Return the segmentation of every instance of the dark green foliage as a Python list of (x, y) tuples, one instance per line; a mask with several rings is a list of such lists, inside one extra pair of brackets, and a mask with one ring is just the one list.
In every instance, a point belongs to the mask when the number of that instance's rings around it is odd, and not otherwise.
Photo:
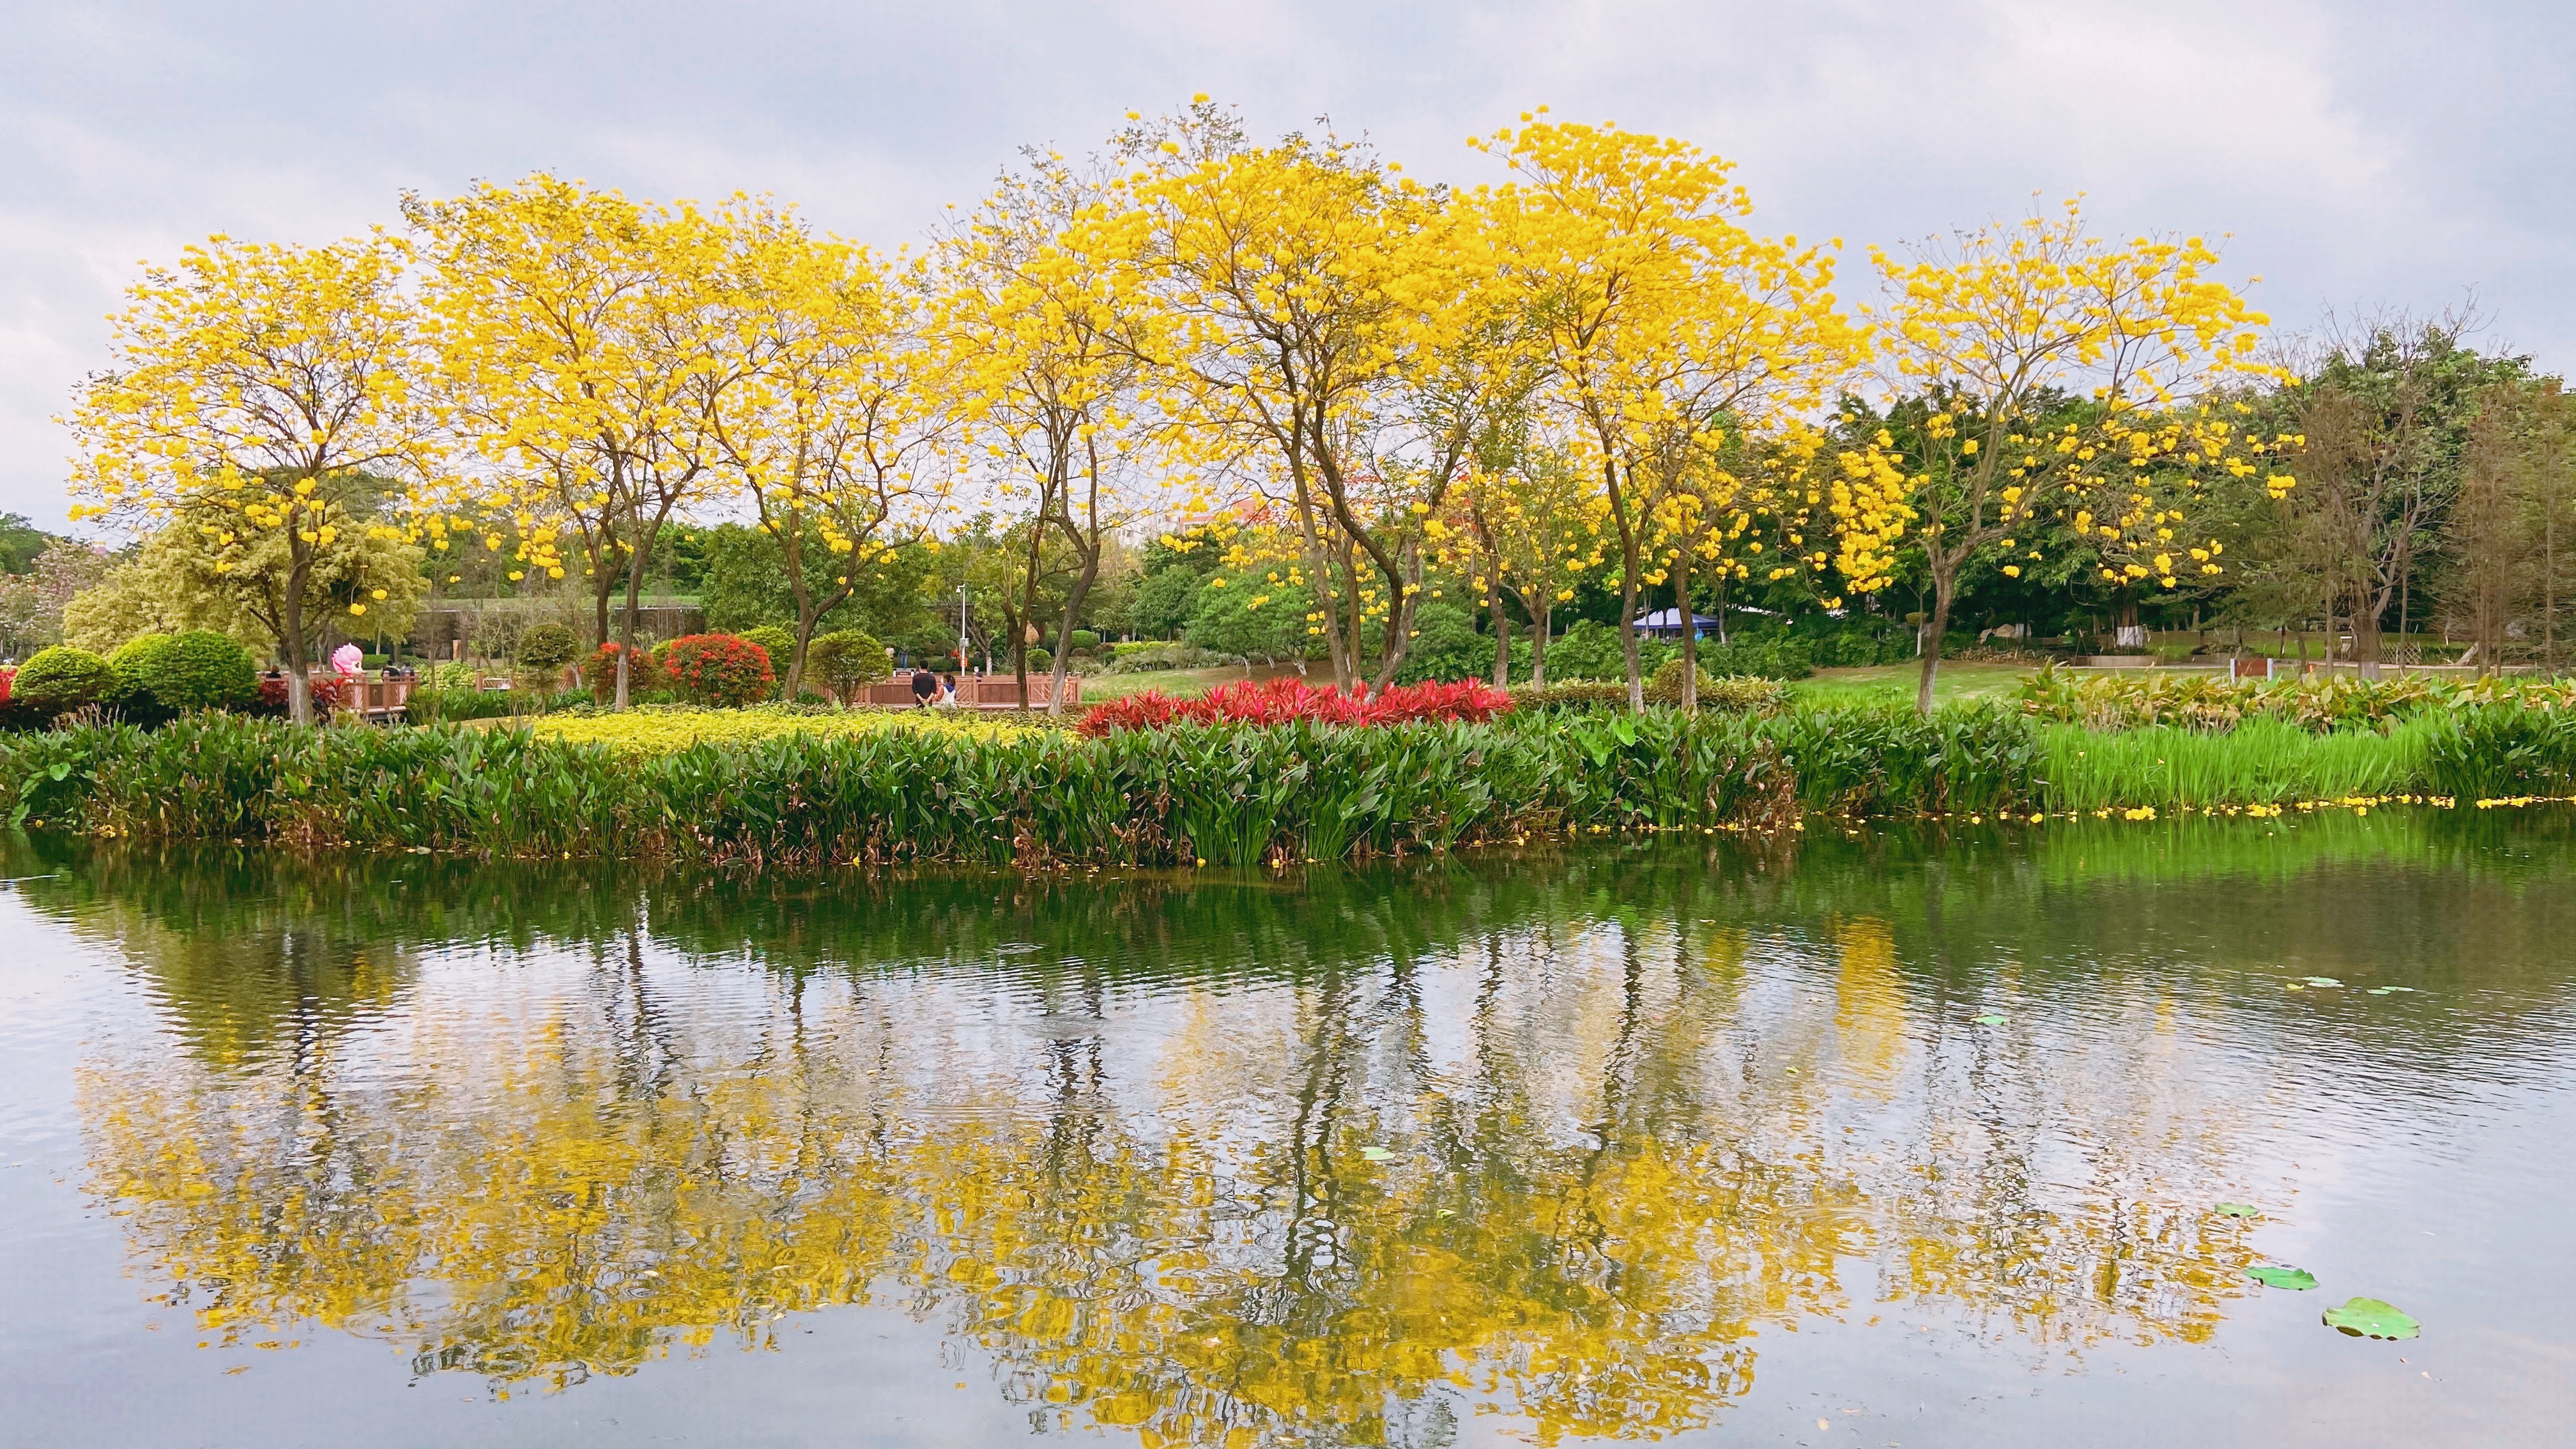
[(1445, 599), (1427, 599), (1417, 604), (1413, 635), (1395, 680), (1398, 684), (1431, 681), (1449, 682), (1491, 677), (1494, 653), (1492, 636), (1477, 633), (1468, 610)]
[(459, 688), (445, 689), (424, 686), (414, 689), (408, 700), (407, 717), (413, 723), (461, 722), (473, 720), (505, 717), (513, 713), (513, 696), (506, 691)]
[(523, 629), (517, 638), (516, 661), (529, 671), (555, 671), (571, 662), (581, 651), (581, 642), (571, 629), (559, 623), (541, 622)]
[(10, 699), (13, 712), (46, 719), (103, 699), (115, 685), (115, 671), (109, 661), (87, 651), (65, 646), (53, 646), (37, 652), (18, 670), (12, 681)]
[[(1626, 671), (1617, 627), (1594, 620), (1580, 620), (1549, 643), (1545, 658), (1550, 680), (1598, 679), (1623, 681)], [(1640, 638), (1640, 672), (1648, 678), (1678, 651), (1676, 644)]]
[(1226, 585), (1201, 587), (1184, 636), (1190, 644), (1221, 655), (1277, 662), (1322, 655), (1322, 640), (1308, 634), (1307, 614), (1315, 608), (1311, 591), (1302, 585), (1276, 584), (1245, 576), (1231, 579)]
[(1070, 632), (1068, 643), (1071, 650), (1084, 651), (1096, 650), (1102, 641), (1099, 634), (1089, 629), (1076, 629)]
[[(924, 600), (938, 595), (929, 585), (936, 559), (920, 547), (902, 547), (856, 567), (815, 539), (808, 541), (803, 560), (809, 599), (819, 602), (840, 592), (839, 578), (850, 578), (850, 597), (818, 616), (817, 631), (861, 627), (887, 638), (936, 623)], [(691, 546), (704, 561), (700, 595), (707, 626), (711, 631), (741, 631), (797, 618), (797, 607), (779, 543), (763, 529), (743, 524), (726, 524), (697, 533)], [(782, 651), (775, 662), (783, 672), (788, 657)]]
[(2532, 708), (2515, 703), (2466, 707), (2447, 717), (2450, 726), (2435, 733), (2426, 748), (2425, 772), (2430, 790), (2468, 802), (2526, 796), (2563, 796), (2576, 793), (2576, 711)]
[(52, 536), (36, 528), (25, 515), (14, 513), (0, 514), (0, 574), (24, 574), (31, 570), (35, 560), (54, 540)]

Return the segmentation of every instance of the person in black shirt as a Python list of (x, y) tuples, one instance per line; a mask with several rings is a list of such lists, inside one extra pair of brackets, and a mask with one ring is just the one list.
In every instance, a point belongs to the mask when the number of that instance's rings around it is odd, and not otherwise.
[(940, 683), (936, 674), (926, 669), (916, 669), (911, 678), (911, 688), (917, 707), (929, 708), (940, 691)]

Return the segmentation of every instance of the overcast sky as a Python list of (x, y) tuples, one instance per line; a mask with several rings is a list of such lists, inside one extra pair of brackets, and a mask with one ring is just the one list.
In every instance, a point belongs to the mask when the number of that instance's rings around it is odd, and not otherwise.
[(1767, 229), (1883, 244), (2025, 211), (2033, 193), (2084, 193), (2106, 229), (2228, 233), (2227, 262), (2282, 327), (2312, 327), (2326, 309), (2441, 308), (2476, 292), (2490, 338), (2566, 371), (2576, 347), (2576, 5), (2564, 0), (2080, 3), (1849, 0), (1442, 4), (952, 0), (928, 5), (700, 3), (4, 4), (0, 15), (0, 506), (59, 527), (68, 436), (52, 423), (77, 379), (106, 361), (106, 314), (145, 257), (164, 261), (204, 234), (314, 242), (396, 219), (397, 196), (549, 170), (656, 199), (770, 191), (837, 232), (885, 246), (921, 238), (944, 202), (971, 202), (1020, 143), (1087, 149), (1133, 109), (1160, 113), (1201, 90), (1240, 106), (1258, 135), (1332, 119), (1427, 179), (1490, 180), (1490, 165), (1462, 144), (1531, 108), (1683, 136), (1738, 162)]

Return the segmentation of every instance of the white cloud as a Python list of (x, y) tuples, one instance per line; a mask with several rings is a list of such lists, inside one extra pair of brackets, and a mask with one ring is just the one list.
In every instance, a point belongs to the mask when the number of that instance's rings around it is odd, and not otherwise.
[(2505, 333), (2563, 367), (2576, 343), (2576, 205), (2566, 189), (2576, 6), (2489, 0), (2430, 11), (2309, 0), (2184, 0), (2150, 9), (2013, 0), (1828, 0), (1812, 4), (1646, 0), (1391, 6), (1334, 0), (1129, 0), (1084, 8), (982, 0), (935, 6), (581, 4), (541, 7), (463, 0), (400, 9), (292, 4), (148, 11), (95, 4), (27, 15), (0, 77), (0, 507), (58, 520), (65, 439), (50, 423), (79, 376), (105, 361), (106, 313), (140, 257), (166, 258), (208, 231), (314, 240), (394, 218), (396, 195), (551, 169), (652, 196), (772, 192), (833, 229), (885, 246), (920, 238), (946, 201), (970, 202), (1022, 141), (1086, 147), (1131, 106), (1160, 110), (1202, 89), (1240, 104), (1258, 132), (1300, 127), (1325, 114), (1428, 176), (1485, 180), (1493, 166), (1461, 144), (1532, 106), (1686, 136), (1738, 161), (1770, 227), (1886, 243), (2021, 211), (2032, 193), (2086, 192), (2105, 228), (2232, 232), (2230, 267), (2267, 278), (2257, 296), (2284, 324), (2305, 324), (2327, 303), (2439, 306), (2475, 283)]

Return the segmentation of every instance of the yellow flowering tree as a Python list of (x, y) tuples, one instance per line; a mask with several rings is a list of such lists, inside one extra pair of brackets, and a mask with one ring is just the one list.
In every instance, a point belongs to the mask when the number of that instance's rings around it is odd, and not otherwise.
[(945, 239), (939, 255), (941, 336), (998, 494), (1026, 508), (1027, 528), (1012, 539), (1008, 616), (1024, 623), (1012, 631), (1009, 654), (1026, 708), (1027, 652), (1049, 575), (1070, 564), (1055, 629), (1049, 714), (1062, 713), (1072, 636), (1115, 532), (1157, 511), (1165, 502), (1144, 372), (1160, 346), (1136, 259), (1144, 247), (1146, 217), (1127, 197), (1127, 180), (1106, 163), (1078, 165), (1055, 153), (1031, 150), (1023, 170), (1004, 173), (991, 197)]
[(1496, 633), (1495, 685), (1509, 685), (1509, 628), (1504, 598), (1516, 599), (1532, 626), (1530, 684), (1545, 687), (1545, 659), (1554, 606), (1571, 600), (1583, 574), (1601, 568), (1609, 545), (1608, 501), (1599, 484), (1600, 473), (1575, 448), (1535, 437), (1525, 428), (1490, 432), (1480, 444), (1476, 463), (1452, 495), (1449, 515), (1429, 525), (1441, 562), (1466, 573), (1473, 588), (1483, 596)]
[(1725, 162), (1685, 142), (1592, 126), (1543, 121), (1530, 113), (1520, 126), (1476, 143), (1505, 157), (1517, 178), (1490, 197), (1496, 248), (1539, 322), (1561, 404), (1595, 444), (1622, 568), (1622, 641), (1633, 708), (1644, 707), (1634, 622), (1642, 590), (1694, 555), (1672, 539), (1705, 540), (1693, 518), (1731, 520), (1742, 509), (1736, 475), (1720, 462), (1731, 437), (1766, 432), (1818, 401), (1864, 352), (1865, 338), (1836, 307), (1831, 250), (1758, 237), (1739, 224), (1752, 205)]
[(307, 673), (327, 607), (354, 621), (399, 585), (392, 577), (367, 583), (361, 596), (342, 598), (331, 560), (345, 560), (348, 533), (393, 527), (370, 517), (390, 478), (421, 485), (440, 473), (439, 419), (414, 383), (424, 369), (420, 333), (403, 287), (410, 253), (401, 240), (374, 233), (317, 248), (238, 242), (219, 236), (186, 251), (176, 267), (148, 269), (113, 322), (112, 363), (82, 386), (69, 422), (80, 445), (74, 517), (100, 517), (143, 529), (185, 528), (197, 541), (191, 552), (209, 575), (256, 575), (250, 606), (287, 672), (291, 718), (312, 722)]
[[(425, 242), (429, 272), (426, 291), (443, 404), (484, 462), (458, 502), (493, 516), (484, 547), (515, 549), (514, 583), (530, 570), (561, 580), (574, 543), (590, 572), (603, 636), (613, 587), (625, 585), (615, 702), (623, 709), (630, 696), (627, 670), (646, 566), (662, 526), (723, 482), (708, 424), (706, 375), (726, 362), (707, 341), (728, 259), (727, 228), (687, 207), (651, 207), (540, 174), (510, 188), (486, 183), (464, 197), (438, 203), (409, 198), (405, 210)], [(443, 528), (430, 538), (433, 551), (449, 544)]]
[(2191, 499), (2207, 475), (2261, 476), (2276, 497), (2293, 483), (2264, 460), (2272, 445), (2241, 432), (2220, 388), (2271, 371), (2256, 359), (2257, 331), (2267, 320), (2210, 273), (2219, 257), (2203, 240), (2145, 237), (2113, 244), (2091, 236), (2074, 201), (2059, 214), (1988, 226), (1898, 258), (1874, 251), (1886, 292), (1876, 310), (1891, 389), (1915, 399), (1889, 426), (1865, 431), (1834, 459), (1826, 505), (1837, 567), (1850, 591), (1869, 593), (1892, 582), (1901, 552), (1917, 554), (1932, 596), (1924, 625), (1918, 707), (1931, 708), (1943, 637), (1964, 571), (1987, 558), (2009, 577), (2034, 558), (2042, 529), (2062, 522), (2098, 551), (2105, 579), (2175, 586), (2180, 572), (2218, 573), (2222, 540), (2190, 535)]
[[(1310, 627), (1326, 640), (1338, 683), (1391, 682), (1405, 655), (1426, 522), (1455, 474), (1467, 440), (1449, 431), (1432, 438), (1428, 455), (1389, 458), (1420, 414), (1407, 415), (1395, 393), (1447, 347), (1478, 249), (1475, 235), (1452, 224), (1443, 200), (1353, 142), (1292, 136), (1269, 148), (1249, 148), (1202, 96), (1187, 121), (1166, 128), (1151, 167), (1131, 188), (1150, 225), (1141, 261), (1165, 319), (1155, 358), (1171, 407), (1201, 441), (1201, 464), (1246, 478), (1272, 504), (1270, 523), (1293, 536), (1318, 612)], [(1377, 626), (1374, 650), (1364, 644), (1367, 626)]]
[[(793, 651), (782, 672), (786, 698), (796, 698), (819, 619), (853, 595), (863, 575), (935, 529), (954, 487), (945, 376), (923, 344), (920, 297), (913, 282), (853, 243), (812, 236), (790, 213), (748, 202), (719, 213), (727, 254), (723, 275), (711, 291), (712, 324), (701, 331), (710, 356), (688, 379), (714, 455), (744, 485), (759, 526), (777, 541), (796, 614)], [(818, 587), (808, 564), (819, 552), (833, 559), (832, 584)]]

